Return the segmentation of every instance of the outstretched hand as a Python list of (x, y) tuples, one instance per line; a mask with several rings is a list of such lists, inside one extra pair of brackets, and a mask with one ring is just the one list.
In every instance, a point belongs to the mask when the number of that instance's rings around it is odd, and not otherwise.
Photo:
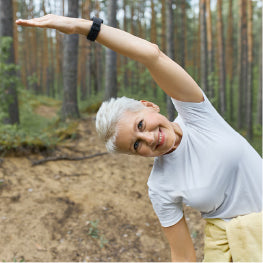
[(68, 34), (72, 34), (76, 33), (77, 25), (79, 23), (79, 19), (77, 18), (67, 17), (50, 14), (49, 14), (42, 17), (30, 19), (28, 20), (20, 19), (16, 20), (16, 24), (19, 25), (29, 27), (33, 27), (50, 28), (55, 29), (63, 33)]

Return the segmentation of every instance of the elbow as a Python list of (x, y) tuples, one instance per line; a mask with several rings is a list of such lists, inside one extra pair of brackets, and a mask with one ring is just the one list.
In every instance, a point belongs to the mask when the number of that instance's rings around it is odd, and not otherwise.
[(145, 53), (145, 55), (143, 63), (146, 67), (148, 67), (154, 64), (154, 62), (156, 62), (159, 58), (162, 53), (161, 50), (160, 50), (158, 45), (156, 44), (151, 43), (149, 46), (148, 50), (149, 51)]

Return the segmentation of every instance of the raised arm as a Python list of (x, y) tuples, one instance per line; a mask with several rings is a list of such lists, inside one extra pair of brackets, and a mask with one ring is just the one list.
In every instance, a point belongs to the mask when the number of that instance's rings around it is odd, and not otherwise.
[[(163, 89), (165, 93), (174, 98), (181, 101), (198, 102), (203, 101), (203, 96), (201, 90), (189, 74), (176, 63), (159, 50), (158, 46), (150, 42), (130, 34), (124, 31), (102, 24), (101, 29), (96, 41), (120, 54), (126, 56), (143, 64), (147, 67), (156, 83)], [(47, 15), (43, 17), (26, 20), (16, 20), (17, 25), (49, 28), (53, 28), (67, 34), (77, 34), (88, 35), (93, 21), (77, 18), (72, 18), (53, 15)]]

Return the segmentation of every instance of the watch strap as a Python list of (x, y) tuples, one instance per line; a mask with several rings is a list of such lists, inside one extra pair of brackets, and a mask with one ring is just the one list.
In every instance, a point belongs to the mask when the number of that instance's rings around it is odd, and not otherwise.
[(93, 23), (91, 27), (90, 31), (87, 36), (87, 39), (91, 41), (95, 41), (97, 37), (99, 32), (100, 32), (101, 25), (103, 22), (103, 20), (99, 18), (95, 17), (94, 16), (91, 20), (93, 21)]

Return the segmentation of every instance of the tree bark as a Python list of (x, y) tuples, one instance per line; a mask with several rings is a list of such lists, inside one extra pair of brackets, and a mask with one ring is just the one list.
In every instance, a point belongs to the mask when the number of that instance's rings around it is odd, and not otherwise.
[(233, 34), (233, 8), (233, 1), (229, 0), (228, 20), (227, 38), (226, 51), (226, 69), (228, 73), (229, 93), (229, 99), (228, 97), (229, 103), (229, 118), (232, 123), (234, 120), (234, 99), (233, 80), (233, 75), (234, 65), (233, 60), (234, 54), (233, 45), (234, 41)]
[[(8, 57), (5, 62), (7, 64), (15, 64), (14, 48), (13, 37), (13, 10), (12, 1), (0, 0), (0, 37), (8, 37), (12, 38), (12, 43), (7, 51)], [(16, 82), (15, 80), (17, 76), (16, 70), (13, 69), (8, 71), (6, 77), (14, 80), (8, 84), (4, 84), (4, 89), (5, 97), (5, 101), (7, 104), (7, 111), (8, 115), (3, 122), (10, 124), (19, 123), (19, 113)]]
[[(64, 42), (64, 47), (63, 70), (63, 89), (64, 93), (63, 96), (62, 117), (63, 119), (72, 118), (72, 119), (79, 118), (78, 104), (77, 101), (77, 76), (78, 54), (78, 34), (73, 34), (71, 35), (65, 35)], [(78, 17), (78, 1), (72, 0), (68, 0), (68, 17)]]
[[(129, 89), (130, 85), (129, 74), (130, 76), (130, 71), (128, 67), (127, 68), (128, 62), (128, 58), (124, 56), (124, 57), (123, 61), (125, 70), (124, 69), (123, 76), (123, 83), (125, 88), (128, 89)], [(124, 16), (123, 19), (123, 27), (124, 31), (128, 32), (128, 21), (127, 0), (124, 0), (123, 3)]]
[[(103, 50), (101, 45), (95, 42), (93, 50), (95, 51), (95, 63), (93, 64), (95, 67), (95, 77), (94, 81), (95, 85), (95, 91), (98, 92), (102, 91), (103, 87), (103, 78), (100, 76), (104, 74), (103, 68), (105, 68), (102, 65), (104, 61)], [(100, 5), (100, 1), (96, 1), (95, 3), (96, 15), (98, 18), (101, 9)]]
[(151, 37), (150, 41), (153, 43), (157, 44), (157, 40), (156, 25), (156, 18), (155, 5), (154, 0), (151, 0)]
[(247, 77), (247, 22), (246, 5), (246, 1), (248, 0), (239, 0), (239, 42), (238, 40), (239, 45), (239, 49), (238, 51), (239, 55), (239, 59), (238, 63), (239, 67), (239, 74), (238, 72), (239, 78), (239, 95), (238, 116), (238, 129), (242, 129), (245, 127), (246, 105), (245, 97), (246, 93)]
[(222, 0), (217, 0), (217, 43), (218, 43), (217, 47), (218, 51), (219, 67), (219, 110), (222, 116), (225, 116), (226, 110), (226, 88), (225, 86), (226, 84), (225, 62), (225, 58), (224, 41), (223, 25), (222, 12)]
[[(105, 93), (105, 100), (109, 100), (112, 97), (117, 97), (117, 53), (107, 48), (106, 51), (106, 64)], [(110, 0), (107, 2), (108, 6), (107, 8), (108, 14), (108, 25), (114, 27), (118, 26), (117, 25), (116, 14), (117, 4), (116, 0)]]
[[(18, 45), (18, 34), (17, 29), (15, 23), (13, 25), (13, 29), (14, 45), (14, 54), (15, 62), (17, 65), (19, 60)], [(17, 0), (12, 0), (13, 2), (13, 19), (14, 21), (17, 20), (17, 14), (16, 16), (17, 10), (17, 4), (18, 6)]]
[[(80, 36), (79, 43), (79, 50), (78, 71), (78, 85), (80, 88), (81, 95), (80, 98), (83, 102), (87, 97), (87, 86), (89, 82), (90, 84), (90, 53), (90, 44), (89, 40), (87, 43), (87, 40), (85, 36)], [(89, 0), (82, 3), (82, 18), (87, 19), (91, 18), (90, 17), (90, 0)]]
[(180, 0), (180, 20), (180, 27), (179, 48), (180, 59), (179, 63), (181, 67), (185, 68), (186, 54), (187, 47), (186, 40), (186, 0)]
[[(150, 40), (151, 42), (157, 44), (157, 40), (156, 23), (156, 19), (155, 4), (154, 0), (151, 0), (151, 23)], [(152, 79), (151, 84), (151, 88), (153, 89), (154, 97), (157, 98), (157, 86), (156, 84)]]
[(247, 30), (248, 50), (247, 48), (248, 54), (247, 53), (248, 58), (248, 62), (247, 67), (248, 71), (247, 82), (247, 93), (246, 97), (247, 101), (246, 113), (246, 124), (248, 131), (247, 136), (248, 134), (248, 139), (252, 139), (253, 135), (253, 36), (252, 29), (253, 31), (252, 25), (253, 21), (251, 20), (253, 19), (252, 12), (252, 1), (248, 0), (247, 5), (248, 15)]
[(208, 88), (208, 84), (207, 67), (208, 69), (207, 62), (207, 56), (208, 58), (207, 51), (207, 42), (206, 35), (207, 37), (206, 28), (206, 17), (205, 19), (206, 13), (206, 4), (205, 0), (200, 0), (199, 5), (200, 3), (200, 36), (201, 34), (200, 39), (201, 45), (200, 43), (201, 53), (200, 51), (201, 57), (201, 87), (206, 93)]
[[(263, 73), (262, 68), (262, 27), (260, 31), (259, 50), (259, 59), (258, 63), (259, 67), (259, 77), (258, 94), (257, 111), (257, 124), (258, 124), (262, 126), (262, 77)], [(262, 16), (260, 20), (262, 26)]]
[(165, 54), (166, 52), (166, 33), (165, 35), (166, 29), (166, 21), (165, 23), (166, 15), (166, 5), (165, 0), (161, 0), (162, 2), (161, 15), (162, 13), (161, 19), (162, 23), (161, 24), (162, 31), (161, 32), (161, 49)]
[(212, 23), (212, 17), (211, 13), (210, 0), (206, 0), (206, 12), (207, 16), (206, 17), (207, 37), (207, 44), (208, 68), (208, 73), (207, 71), (208, 77), (207, 92), (207, 96), (210, 98), (214, 98), (215, 94), (214, 89), (214, 68), (213, 49), (213, 42)]
[[(173, 0), (166, 0), (166, 38), (167, 48), (166, 46), (167, 52), (167, 56), (174, 60), (175, 59), (174, 40), (174, 33), (173, 35), (174, 26), (173, 7), (172, 9)], [(175, 117), (175, 109), (170, 97), (167, 94), (166, 98), (167, 106), (167, 116), (170, 121), (173, 121)]]

